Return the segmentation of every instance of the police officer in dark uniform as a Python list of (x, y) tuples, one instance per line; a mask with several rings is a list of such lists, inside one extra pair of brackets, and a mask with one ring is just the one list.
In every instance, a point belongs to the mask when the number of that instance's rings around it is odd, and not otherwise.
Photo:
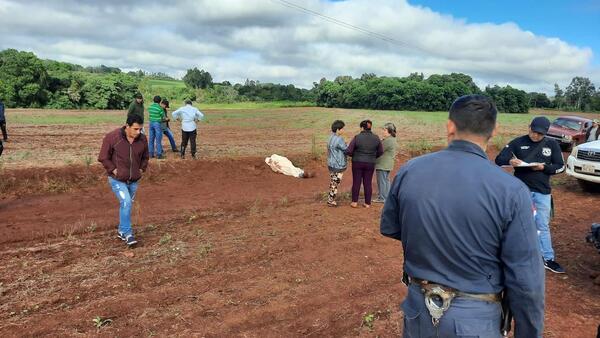
[(459, 337), (463, 336), (500, 337), (502, 311), (500, 296), (503, 290), (515, 320), (515, 337), (541, 337), (543, 330), (544, 302), (544, 271), (538, 243), (529, 190), (522, 182), (493, 164), (486, 156), (485, 149), (495, 130), (497, 111), (490, 98), (479, 95), (462, 96), (451, 105), (447, 127), (449, 146), (444, 150), (410, 160), (397, 173), (381, 216), (381, 234), (401, 241), (404, 252), (404, 280), (408, 285), (408, 294), (401, 307), (404, 313), (404, 337)]
[[(535, 210), (535, 220), (538, 232), (539, 240), (545, 268), (556, 273), (562, 273), (566, 271), (556, 262), (552, 245), (549, 225), (551, 214), (552, 201), (551, 196), (550, 176), (563, 172), (565, 168), (562, 154), (559, 143), (553, 139), (545, 137), (551, 122), (545, 117), (541, 116), (533, 119), (530, 125), (529, 133), (513, 140), (502, 150), (495, 160), (497, 165), (512, 165), (515, 169), (514, 175), (522, 181), (529, 187)], [(524, 167), (524, 162), (531, 166)]]

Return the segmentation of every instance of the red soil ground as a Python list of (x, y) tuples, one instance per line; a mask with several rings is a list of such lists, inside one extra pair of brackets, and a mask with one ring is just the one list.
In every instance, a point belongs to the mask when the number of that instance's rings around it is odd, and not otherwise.
[[(380, 205), (367, 209), (351, 209), (346, 196), (352, 182), (349, 175), (343, 178), (341, 207), (328, 209), (322, 200), (329, 183), (325, 164), (291, 150), (287, 155), (297, 164), (316, 171), (317, 178), (301, 180), (273, 173), (264, 163), (262, 157), (206, 158), (181, 161), (170, 152), (168, 161), (151, 161), (150, 171), (141, 182), (134, 212), (135, 229), (140, 243), (135, 249), (127, 249), (115, 236), (118, 213), (118, 205), (99, 166), (76, 165), (28, 168), (17, 165), (0, 173), (0, 336), (159, 336), (250, 337), (339, 336), (389, 337), (402, 335), (402, 314), (398, 308), (407, 290), (401, 283), (402, 255), (400, 244), (379, 234)], [(558, 260), (569, 272), (565, 275), (546, 274), (546, 327), (544, 337), (594, 337), (600, 320), (600, 286), (593, 284), (590, 274), (600, 270), (600, 255), (583, 240), (591, 223), (599, 221), (600, 207), (597, 194), (582, 191), (574, 180), (563, 174), (554, 180), (556, 211), (552, 224), (553, 241)], [(90, 135), (83, 133), (61, 143), (61, 151), (78, 152), (80, 144), (87, 144)], [(10, 148), (27, 147), (17, 133)], [(98, 329), (92, 319), (97, 317), (112, 320)], [(260, 136), (240, 133), (234, 142)], [(269, 136), (283, 145), (286, 134)], [(409, 159), (407, 153), (400, 153), (397, 166)], [(365, 324), (364, 318), (371, 313), (374, 321)]]

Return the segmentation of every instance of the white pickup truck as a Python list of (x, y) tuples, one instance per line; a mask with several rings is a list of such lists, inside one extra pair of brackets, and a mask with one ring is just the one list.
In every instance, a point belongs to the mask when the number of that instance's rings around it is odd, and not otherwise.
[(568, 157), (566, 170), (567, 174), (576, 178), (584, 188), (589, 188), (600, 189), (600, 140), (581, 144), (572, 148), (570, 156)]

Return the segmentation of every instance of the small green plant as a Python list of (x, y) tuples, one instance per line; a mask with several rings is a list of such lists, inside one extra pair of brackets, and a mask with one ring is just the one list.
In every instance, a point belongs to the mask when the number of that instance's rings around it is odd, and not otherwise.
[(374, 322), (376, 319), (376, 315), (373, 313), (368, 313), (363, 316), (362, 326), (368, 327), (367, 328), (371, 331), (373, 328)]
[(199, 258), (205, 258), (212, 250), (212, 244), (209, 242), (203, 242), (198, 246), (197, 253)]
[(159, 243), (161, 245), (163, 245), (167, 244), (171, 241), (172, 237), (169, 233), (167, 233), (160, 238)]
[(102, 327), (110, 324), (111, 322), (112, 324), (112, 319), (103, 319), (102, 317), (98, 316), (97, 316), (92, 320), (93, 322), (95, 327), (98, 329), (102, 328)]
[(85, 157), (84, 155), (83, 161), (86, 166), (86, 167), (90, 167), (90, 164), (91, 166), (93, 160), (91, 156), (87, 155)]

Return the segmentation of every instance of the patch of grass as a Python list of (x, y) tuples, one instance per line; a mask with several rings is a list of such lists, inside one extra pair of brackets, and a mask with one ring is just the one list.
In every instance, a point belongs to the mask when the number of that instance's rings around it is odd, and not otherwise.
[(159, 243), (161, 245), (165, 245), (169, 243), (172, 239), (172, 236), (168, 233), (166, 233), (160, 238)]
[(415, 156), (423, 155), (423, 154), (431, 152), (433, 148), (433, 144), (428, 140), (424, 139), (418, 139), (420, 140), (409, 141), (406, 145), (410, 155), (414, 157)]
[(106, 114), (102, 112), (94, 111), (87, 111), (89, 112), (82, 111), (80, 115), (66, 115), (43, 112), (32, 114), (15, 114), (11, 119), (11, 123), (31, 125), (37, 126), (44, 125), (82, 125), (107, 124), (117, 124), (122, 123), (124, 119), (124, 115)]
[(212, 244), (210, 242), (206, 241), (199, 244), (197, 250), (197, 257), (201, 259), (205, 258), (211, 252), (213, 248)]

